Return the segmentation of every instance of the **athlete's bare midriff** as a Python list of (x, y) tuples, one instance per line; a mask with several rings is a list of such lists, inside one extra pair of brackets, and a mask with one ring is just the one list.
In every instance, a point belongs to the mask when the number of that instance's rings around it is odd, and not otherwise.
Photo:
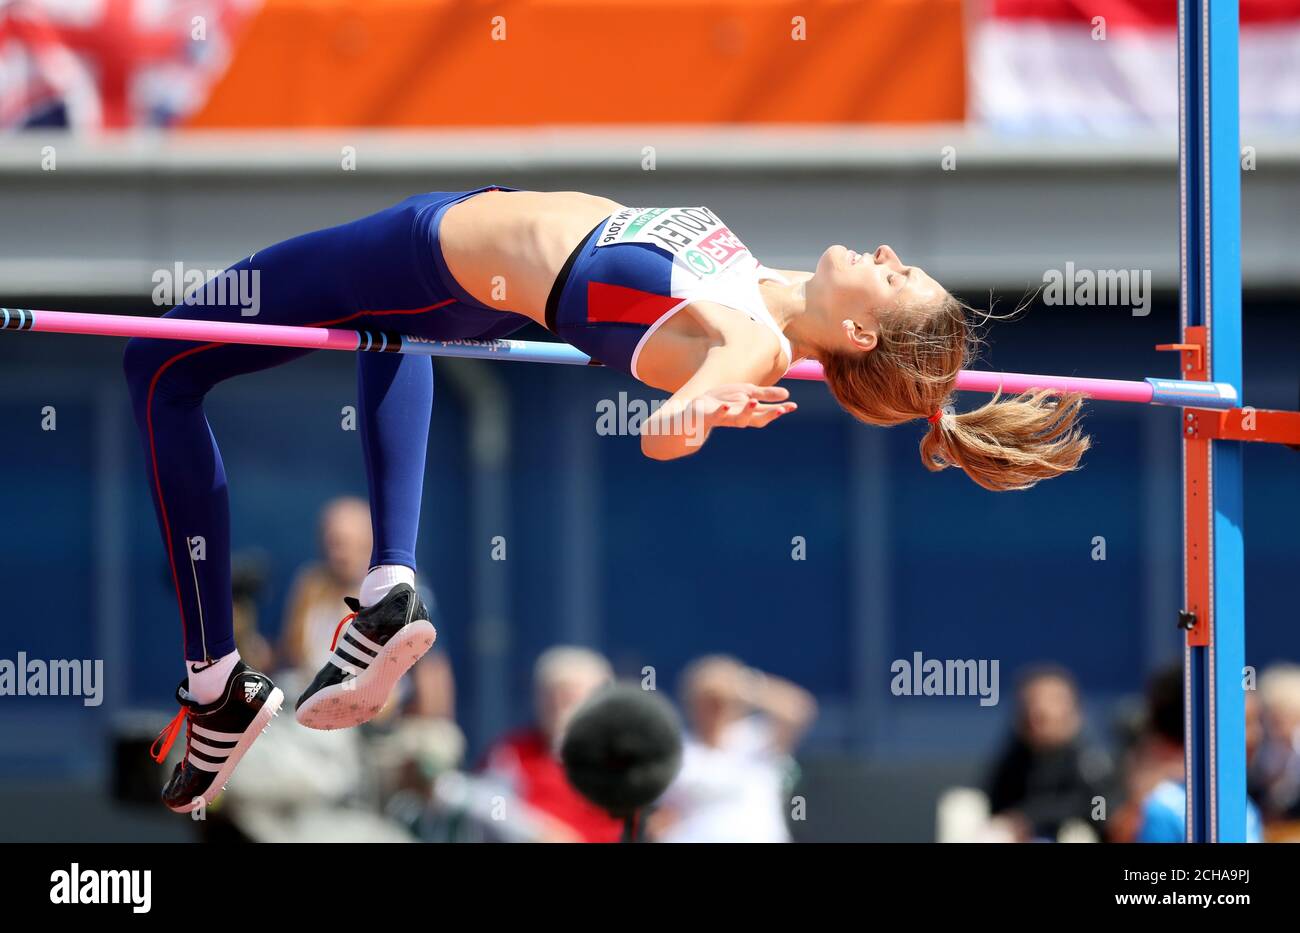
[(487, 306), (522, 314), (545, 326), (546, 301), (561, 268), (576, 246), (598, 223), (622, 206), (612, 200), (579, 192), (488, 191), (449, 207), (442, 219), (438, 236), (449, 271), (464, 289)]

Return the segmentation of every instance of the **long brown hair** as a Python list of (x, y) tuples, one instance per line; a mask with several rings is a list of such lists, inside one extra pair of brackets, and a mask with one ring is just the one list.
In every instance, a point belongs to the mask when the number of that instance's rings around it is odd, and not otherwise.
[[(821, 358), (827, 384), (838, 403), (859, 420), (872, 425), (894, 425), (944, 412), (932, 421), (919, 446), (923, 462), (931, 472), (958, 466), (980, 486), (995, 491), (1031, 488), (1038, 481), (1074, 470), (1091, 443), (1077, 426), (1083, 398), (1078, 394), (1056, 395), (1042, 389), (1007, 398), (999, 394), (979, 408), (959, 414), (946, 411), (958, 372), (976, 357), (980, 338), (967, 316), (981, 314), (947, 293), (937, 306), (899, 308), (880, 316), (877, 346), (869, 351), (824, 353)], [(1004, 319), (985, 312), (984, 319)]]

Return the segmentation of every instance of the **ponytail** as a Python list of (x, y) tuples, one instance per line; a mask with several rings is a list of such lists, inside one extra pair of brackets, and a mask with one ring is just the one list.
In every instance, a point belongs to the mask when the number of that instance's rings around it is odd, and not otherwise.
[(1047, 390), (1034, 390), (1008, 399), (999, 395), (977, 409), (959, 414), (945, 413), (933, 423), (919, 446), (923, 462), (931, 472), (958, 466), (980, 486), (995, 491), (1027, 489), (1039, 481), (1074, 470), (1091, 443), (1078, 426), (1083, 396), (1078, 393), (1054, 396)]
[(966, 315), (979, 314), (985, 321), (1006, 319), (978, 312), (946, 293), (940, 301), (928, 307), (902, 307), (879, 317), (879, 344), (870, 351), (820, 354), (827, 386), (840, 405), (863, 423), (886, 426), (923, 418), (931, 422), (919, 448), (925, 465), (931, 472), (959, 466), (980, 486), (994, 491), (1026, 489), (1041, 480), (1073, 471), (1091, 444), (1078, 425), (1082, 402), (1081, 394), (1054, 395), (1043, 389), (1007, 398), (999, 396), (981, 407), (959, 414), (939, 412), (954, 389), (958, 372), (974, 358), (980, 341)]

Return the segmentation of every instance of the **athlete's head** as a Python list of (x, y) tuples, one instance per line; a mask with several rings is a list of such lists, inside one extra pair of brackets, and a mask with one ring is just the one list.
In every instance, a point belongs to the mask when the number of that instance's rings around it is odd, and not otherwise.
[[(815, 322), (814, 353), (823, 366), (828, 387), (839, 403), (860, 421), (876, 425), (892, 425), (932, 415), (948, 406), (958, 372), (973, 359), (979, 342), (968, 316), (976, 314), (918, 267), (905, 265), (891, 247), (883, 246), (866, 256), (840, 246), (832, 246), (820, 257), (814, 277), (805, 284), (806, 305)], [(1022, 489), (1074, 469), (1090, 442), (1076, 426), (1082, 397), (1073, 394), (1055, 398), (1042, 391), (1005, 399), (998, 397), (974, 410), (958, 414), (947, 412), (930, 424), (920, 446), (923, 462), (932, 472), (958, 465), (978, 484), (992, 490)]]

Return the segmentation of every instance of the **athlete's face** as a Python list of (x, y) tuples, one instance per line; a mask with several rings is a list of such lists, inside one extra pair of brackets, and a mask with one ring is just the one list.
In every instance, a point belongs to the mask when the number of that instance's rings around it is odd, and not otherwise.
[(944, 290), (918, 266), (906, 266), (890, 246), (882, 245), (869, 254), (863, 254), (841, 245), (832, 245), (822, 254), (817, 265), (816, 276), (828, 289), (834, 306), (839, 309), (861, 308), (877, 316), (901, 305), (924, 305), (942, 298)]

